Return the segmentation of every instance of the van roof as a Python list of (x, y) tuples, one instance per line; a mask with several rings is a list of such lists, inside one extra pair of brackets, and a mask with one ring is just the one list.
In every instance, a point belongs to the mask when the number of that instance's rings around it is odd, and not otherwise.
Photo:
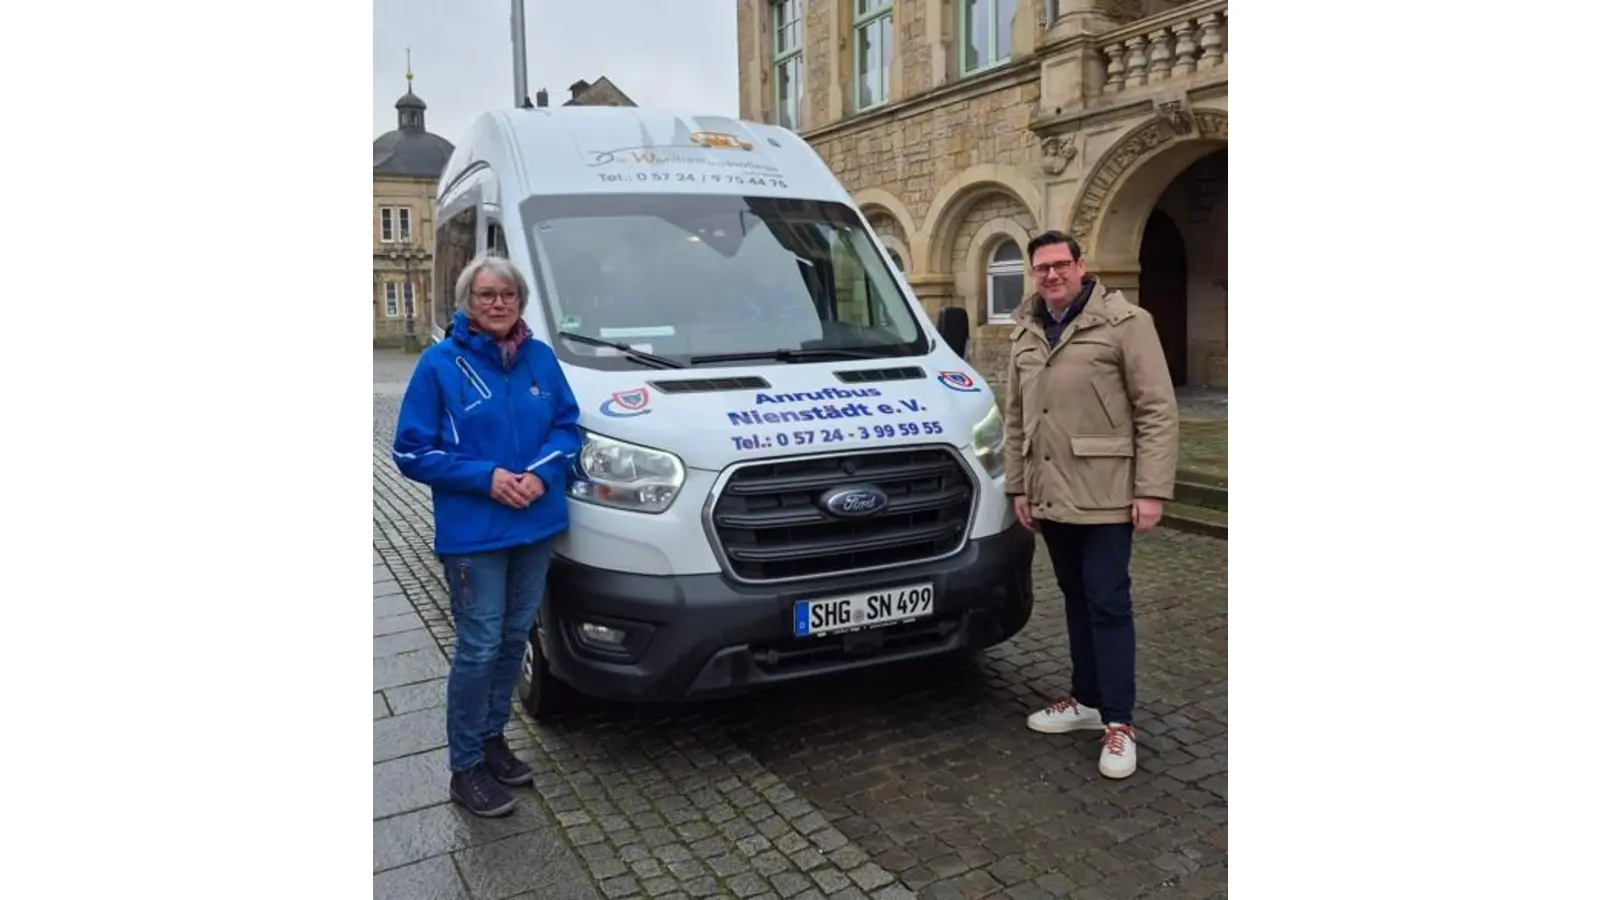
[(788, 197), (851, 202), (850, 197), (813, 149), (788, 129), (721, 116), (669, 109), (575, 106), (516, 109), (487, 114), (478, 123), (472, 140), (458, 150), (441, 181), (448, 185), (471, 161), (500, 156), (481, 143), (503, 144), (530, 195), (596, 193), (714, 193)]

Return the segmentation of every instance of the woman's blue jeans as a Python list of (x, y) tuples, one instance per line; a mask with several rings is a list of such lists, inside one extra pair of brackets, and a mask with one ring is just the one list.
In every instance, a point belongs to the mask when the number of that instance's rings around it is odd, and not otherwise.
[(548, 541), (480, 554), (443, 556), (442, 560), (450, 594), (456, 641), (447, 687), (447, 734), (450, 770), (457, 772), (470, 769), (484, 762), (483, 742), (502, 734), (510, 718), (510, 706), (523, 651), (542, 601), (553, 541)]

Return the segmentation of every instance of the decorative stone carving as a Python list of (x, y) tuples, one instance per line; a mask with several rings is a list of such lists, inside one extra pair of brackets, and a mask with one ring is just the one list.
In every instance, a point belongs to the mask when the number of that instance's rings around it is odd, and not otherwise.
[(1041, 147), (1042, 157), (1040, 164), (1042, 171), (1049, 176), (1059, 176), (1076, 157), (1078, 153), (1074, 137), (1070, 135), (1065, 137), (1052, 136), (1044, 140)]
[(1159, 102), (1157, 106), (1158, 117), (1171, 129), (1174, 134), (1179, 136), (1188, 135), (1193, 129), (1193, 122), (1185, 100), (1181, 99)]
[(1140, 162), (1183, 135), (1223, 141), (1227, 140), (1227, 112), (1222, 110), (1206, 109), (1182, 110), (1182, 101), (1178, 101), (1185, 121), (1193, 124), (1189, 130), (1177, 132), (1163, 113), (1137, 127), (1105, 154), (1098, 163), (1086, 183), (1071, 221), (1071, 233), (1082, 243), (1087, 246), (1106, 202), (1125, 174)]
[(1226, 111), (1206, 109), (1193, 110), (1193, 117), (1202, 137), (1226, 141), (1228, 137), (1228, 119)]

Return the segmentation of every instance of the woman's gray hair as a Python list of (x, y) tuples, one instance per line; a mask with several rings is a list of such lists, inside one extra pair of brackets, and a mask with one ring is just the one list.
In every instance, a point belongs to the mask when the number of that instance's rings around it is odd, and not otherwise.
[(519, 314), (525, 312), (529, 299), (529, 286), (527, 280), (509, 259), (490, 253), (485, 253), (472, 260), (458, 277), (455, 288), (456, 307), (463, 312), (469, 312), (472, 286), (478, 275), (484, 272), (515, 285), (519, 296)]

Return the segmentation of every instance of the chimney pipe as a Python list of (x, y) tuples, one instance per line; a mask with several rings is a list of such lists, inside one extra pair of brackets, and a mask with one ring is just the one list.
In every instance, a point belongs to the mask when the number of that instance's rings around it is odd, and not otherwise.
[(549, 101), (549, 96), (547, 90), (542, 88), (536, 93), (536, 106), (541, 108), (548, 107)]
[(511, 0), (511, 29), (513, 60), (514, 94), (513, 108), (523, 108), (528, 105), (526, 61), (524, 48), (525, 38), (525, 19), (524, 0)]

